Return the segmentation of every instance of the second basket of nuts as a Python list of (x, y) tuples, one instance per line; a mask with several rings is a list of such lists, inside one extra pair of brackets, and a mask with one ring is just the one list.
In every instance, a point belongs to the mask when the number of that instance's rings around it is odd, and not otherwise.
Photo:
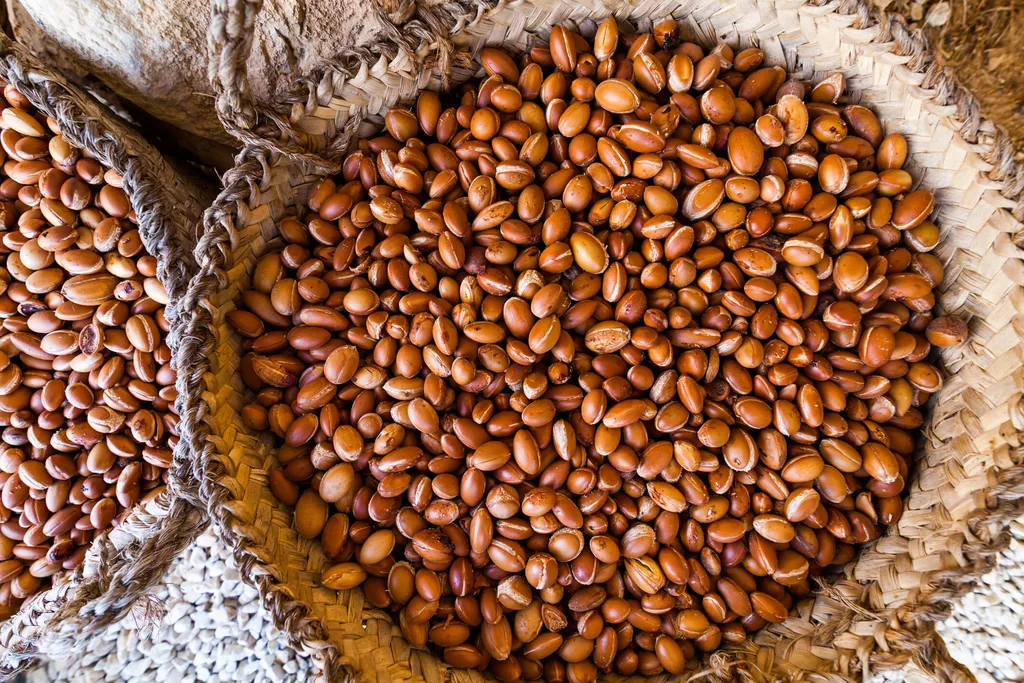
[(157, 276), (157, 261), (145, 249), (119, 175), (69, 144), (53, 121), (39, 115), (17, 91), (8, 86), (0, 121), (0, 140), (10, 156), (0, 188), (0, 219), (3, 223), (3, 277), (0, 281), (0, 314), (4, 328), (0, 343), (0, 415), (4, 444), (0, 457), (3, 520), (0, 536), (0, 616), (7, 616), (58, 572), (75, 568), (83, 559), (93, 537), (123, 519), (136, 503), (161, 493), (175, 438), (175, 375), (170, 366), (170, 351), (165, 342), (167, 293)]
[(944, 263), (930, 252), (938, 242), (931, 194), (904, 168), (909, 143), (864, 106), (846, 103), (841, 73), (813, 83), (792, 79), (757, 48), (703, 47), (681, 40), (674, 20), (626, 36), (609, 17), (590, 39), (556, 25), (547, 42), (516, 58), (494, 46), (479, 52), (483, 75), (444, 94), (428, 91), (386, 113), (381, 134), (360, 140), (344, 159), (340, 174), (316, 182), (304, 207), (277, 222), (280, 244), (259, 258), (228, 322), (242, 339), (241, 376), (249, 392), (241, 419), (252, 432), (272, 435), (279, 465), (269, 470), (269, 487), (293, 512), (296, 533), (319, 541), (329, 562), (320, 577), (323, 589), (361, 589), (368, 603), (391, 614), (411, 646), (431, 649), (452, 667), (486, 670), (499, 680), (594, 681), (602, 674), (680, 674), (700, 655), (743, 642), (767, 624), (782, 622), (818, 579), (833, 572), (900, 519), (926, 401), (944, 382), (931, 350), (963, 343), (968, 331), (962, 320), (933, 312)]

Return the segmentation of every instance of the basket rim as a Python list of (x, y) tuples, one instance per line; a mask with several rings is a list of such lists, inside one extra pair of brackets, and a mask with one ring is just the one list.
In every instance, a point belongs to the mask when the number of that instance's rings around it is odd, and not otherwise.
[[(119, 528), (106, 531), (94, 540), (82, 565), (62, 577), (59, 582), (28, 599), (0, 628), (0, 680), (7, 680), (26, 668), (39, 654), (61, 655), (86, 646), (88, 636), (127, 614), (198, 532), (207, 513), (194, 494), (197, 487), (184, 449), (178, 447), (167, 488), (150, 503), (133, 509)], [(194, 258), (186, 245), (193, 242), (190, 225), (197, 221), (204, 198), (198, 185), (167, 163), (157, 150), (97, 101), (6, 36), (0, 36), (0, 78), (19, 89), (39, 110), (58, 121), (65, 136), (76, 146), (94, 154), (104, 165), (120, 173), (137, 216), (139, 232), (148, 251), (158, 259), (158, 271), (172, 299), (179, 300), (195, 270)], [(168, 305), (168, 321), (179, 318)], [(167, 337), (170, 347), (175, 347), (173, 331)]]
[[(417, 76), (420, 64), (450, 64), (460, 57), (451, 36), (444, 33), (410, 51), (404, 42), (385, 41), (373, 51), (349, 49), (309, 76), (298, 81), (295, 90), (282, 100), (274, 115), (253, 128), (263, 141), (260, 145), (247, 144), (224, 180), (224, 189), (205, 217), (207, 232), (195, 251), (201, 270), (193, 281), (195, 301), (202, 302), (207, 325), (218, 288), (213, 286), (218, 266), (229, 260), (233, 225), (247, 225), (249, 209), (246, 203), (266, 187), (272, 167), (310, 162), (317, 176), (336, 166), (338, 156), (347, 146), (362, 112), (353, 113), (326, 147), (319, 148), (291, 124), (316, 110), (335, 77), (350, 78), (377, 60), (377, 55), (390, 62), (402, 57), (405, 71)], [(907, 70), (924, 76), (922, 88), (929, 88), (943, 115), (971, 150), (991, 165), (982, 175), (996, 186), (1019, 223), (1024, 217), (1024, 170), (1015, 158), (1008, 136), (981, 115), (973, 97), (947, 69), (939, 68), (931, 57), (922, 31), (909, 29), (902, 17), (880, 13), (865, 0), (774, 0), (779, 7), (800, 8), (819, 16), (833, 14), (849, 18), (850, 31), (860, 34), (859, 42), (879, 44), (886, 53), (897, 55)], [(236, 499), (233, 475), (213, 445), (196, 453), (196, 466), (201, 472), (202, 497), (233, 551), (246, 579), (259, 590), (276, 623), (299, 648), (323, 662), (328, 677), (336, 670), (345, 681), (357, 680), (308, 604), (293, 598), (281, 571), (259, 551), (255, 535), (235, 516), (229, 501)], [(885, 610), (895, 621), (878, 636), (899, 652), (876, 658), (889, 669), (905, 665), (910, 660), (929, 662), (951, 678), (964, 676), (950, 660), (941, 641), (927, 625), (986, 570), (1003, 539), (1001, 533), (982, 533), (992, 523), (997, 527), (1024, 512), (1024, 468), (1017, 463), (999, 473), (993, 491), (994, 508), (980, 508), (967, 524), (975, 538), (964, 548), (971, 566), (934, 574), (943, 584), (935, 592), (936, 599), (915, 610)], [(435, 7), (398, 8), (405, 20), (451, 27), (453, 35), (516, 3), (502, 0), (469, 0)], [(859, 601), (837, 591), (827, 597), (846, 606), (852, 616), (864, 612)], [(1014, 416), (1015, 429), (1024, 429), (1024, 417)], [(280, 150), (267, 140), (287, 140)], [(286, 120), (289, 104), (293, 110), (290, 121)], [(900, 621), (914, 621), (903, 629)], [(743, 667), (737, 659), (729, 665)]]

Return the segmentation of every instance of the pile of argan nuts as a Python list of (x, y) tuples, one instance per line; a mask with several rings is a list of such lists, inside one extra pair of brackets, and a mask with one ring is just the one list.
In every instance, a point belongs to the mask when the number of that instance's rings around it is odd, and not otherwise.
[(884, 134), (877, 117), (863, 106), (842, 105), (844, 78), (834, 74), (813, 87), (763, 63), (763, 52), (681, 43), (675, 21), (660, 22), (651, 33), (620, 36), (614, 20), (605, 19), (591, 42), (560, 26), (519, 61), (492, 47), (479, 55), (488, 78), (460, 87), (450, 107), (431, 91), (385, 115), (387, 134), (363, 142), (345, 159), (340, 179), (323, 178), (311, 190), (305, 215), (279, 222), (284, 248), (261, 257), (230, 323), (245, 338), (241, 374), (256, 396), (241, 414), (248, 428), (276, 434), (282, 468), (268, 473), (273, 494), (292, 507), (298, 535), (320, 539), (329, 562), (322, 585), (335, 589), (362, 588), (370, 605), (392, 611), (411, 645), (430, 646), (451, 666), (489, 670), (497, 679), (593, 682), (601, 672), (648, 675), (683, 672), (689, 660), (786, 618), (795, 601), (810, 594), (810, 579), (844, 562), (898, 519), (924, 403), (943, 381), (928, 352), (966, 339), (963, 322), (931, 314), (944, 266), (929, 251), (938, 241), (931, 191), (912, 191), (904, 137)]
[(8, 84), (0, 102), (0, 158), (3, 162), (0, 190), (0, 321), (0, 430), (0, 485), (0, 618), (10, 617), (27, 597), (47, 586), (56, 573), (78, 567), (95, 535), (120, 523), (131, 507), (160, 493), (176, 440), (175, 375), (163, 336), (168, 328), (164, 315), (167, 293), (156, 276), (157, 260), (147, 253), (135, 224), (136, 217), (119, 175), (65, 140), (55, 121), (36, 111), (24, 95)]

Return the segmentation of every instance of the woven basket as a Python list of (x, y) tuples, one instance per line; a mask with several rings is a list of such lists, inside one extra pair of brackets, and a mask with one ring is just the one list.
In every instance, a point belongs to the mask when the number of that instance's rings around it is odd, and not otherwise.
[(401, 32), (388, 22), (374, 52), (350, 49), (300, 86), (286, 108), (257, 107), (250, 101), (244, 75), (247, 38), (260, 0), (215, 2), (210, 44), (211, 75), (220, 97), (219, 110), (247, 144), (205, 220), (207, 230), (195, 252), (200, 269), (189, 292), (191, 328), (209, 365), (196, 389), (206, 391), (188, 429), (210, 434), (197, 460), (204, 500), (239, 562), (243, 577), (258, 588), (274, 620), (298, 648), (317, 658), (329, 679), (376, 681), (481, 681), (479, 672), (452, 670), (428, 652), (411, 649), (387, 615), (366, 603), (360, 590), (336, 592), (318, 586), (325, 559), (318, 543), (302, 539), (291, 529), (291, 511), (272, 497), (266, 481), (276, 459), (269, 440), (247, 432), (238, 416), (247, 392), (238, 376), (241, 341), (225, 323), (259, 256), (278, 245), (276, 226), (281, 217), (301, 213), (311, 184), (334, 165), (351, 140), (380, 127), (382, 113), (396, 101), (411, 100), (421, 87), (437, 88), (475, 76), (470, 58), (486, 43), (519, 50), (544, 39), (553, 23), (578, 27), (587, 36), (596, 20), (612, 13), (622, 24), (643, 30), (670, 14), (679, 20), (685, 37), (709, 45), (723, 39), (737, 49), (757, 44), (766, 54), (766, 63), (783, 65), (802, 79), (818, 79), (835, 70), (846, 74), (850, 99), (875, 109), (887, 131), (905, 134), (912, 152), (906, 167), (921, 184), (936, 191), (935, 217), (944, 237), (935, 251), (947, 267), (938, 301), (942, 310), (969, 320), (970, 342), (943, 352), (947, 383), (934, 402), (902, 521), (846, 568), (845, 574), (799, 606), (785, 623), (768, 627), (738, 649), (717, 652), (701, 665), (713, 680), (844, 680), (913, 664), (942, 680), (973, 680), (973, 676), (950, 658), (933, 625), (993, 562), (993, 555), (1008, 543), (1006, 523), (1024, 512), (1024, 469), (1021, 464), (1024, 309), (1024, 253), (1017, 245), (1024, 216), (1024, 175), (1007, 140), (982, 118), (972, 97), (930, 59), (923, 37), (897, 17), (881, 16), (860, 0), (816, 4), (802, 0), (637, 0), (633, 2), (533, 0), (470, 0), (396, 8), (406, 23)]
[[(145, 506), (138, 506), (119, 527), (97, 537), (79, 569), (54, 577), (53, 586), (26, 601), (16, 614), (0, 625), (0, 680), (7, 680), (29, 665), (36, 656), (68, 656), (87, 645), (89, 636), (138, 608), (137, 616), (152, 616), (156, 606), (143, 599), (151, 585), (161, 578), (170, 563), (207, 523), (205, 509), (195, 505), (195, 482), (183, 449), (178, 447), (166, 490)], [(173, 167), (135, 131), (126, 127), (108, 110), (0, 34), (0, 80), (15, 86), (41, 111), (57, 120), (65, 137), (77, 147), (88, 150), (102, 163), (120, 173), (138, 219), (138, 228), (147, 250), (158, 258), (158, 270), (172, 303), (165, 308), (171, 324), (178, 319), (175, 302), (181, 299), (195, 268), (191, 253), (206, 192), (179, 169)], [(173, 350), (178, 346), (175, 328), (166, 339)]]

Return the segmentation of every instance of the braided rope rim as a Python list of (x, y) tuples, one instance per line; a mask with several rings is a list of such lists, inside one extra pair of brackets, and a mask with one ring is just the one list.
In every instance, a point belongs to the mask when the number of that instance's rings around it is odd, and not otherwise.
[[(88, 637), (143, 605), (142, 616), (153, 614), (144, 597), (149, 589), (160, 579), (171, 562), (207, 524), (205, 508), (197, 504), (195, 479), (185, 448), (178, 447), (170, 469), (167, 489), (148, 505), (135, 508), (116, 531), (122, 538), (112, 543), (110, 531), (96, 538), (83, 564), (47, 590), (27, 600), (18, 613), (0, 627), (0, 680), (8, 680), (25, 669), (37, 655), (65, 656), (86, 645)], [(90, 151), (100, 162), (122, 174), (124, 188), (137, 215), (139, 232), (149, 253), (157, 257), (159, 274), (172, 301), (165, 309), (171, 328), (166, 340), (171, 349), (178, 347), (179, 302), (196, 267), (188, 249), (194, 242), (194, 228), (200, 213), (201, 192), (134, 131), (127, 128), (102, 107), (6, 37), (0, 37), (0, 79), (16, 87), (41, 111), (58, 121), (62, 132), (73, 145)], [(181, 354), (173, 354), (172, 367), (179, 363)]]
[[(979, 577), (994, 565), (995, 557), (1010, 541), (1005, 525), (1024, 511), (1024, 469), (1019, 452), (1013, 454), (1015, 466), (1001, 471), (988, 493), (987, 506), (974, 512), (966, 523), (972, 538), (963, 548), (966, 565), (932, 574), (933, 590), (905, 609), (874, 612), (865, 606), (867, 593), (852, 598), (823, 586), (823, 594), (845, 609), (821, 628), (815, 640), (824, 644), (855, 622), (876, 623), (883, 628), (868, 651), (855, 653), (865, 671), (872, 665), (880, 669), (902, 668), (911, 662), (945, 680), (974, 680), (971, 674), (950, 658), (933, 625), (949, 613), (950, 603), (971, 589)], [(853, 16), (852, 28), (877, 31), (871, 42), (891, 44), (892, 53), (910, 57), (906, 68), (924, 76), (923, 86), (937, 91), (936, 103), (951, 107), (959, 133), (992, 168), (984, 175), (999, 184), (1003, 197), (1016, 203), (1010, 211), (1017, 219), (1024, 219), (1024, 170), (1016, 160), (1008, 137), (981, 116), (975, 98), (959, 84), (949, 69), (939, 67), (930, 55), (922, 31), (909, 29), (903, 17), (880, 14), (864, 0), (844, 0), (823, 5), (808, 3), (821, 11)], [(196, 452), (202, 498), (230, 544), (244, 576), (259, 590), (264, 603), (294, 645), (322, 661), (328, 678), (336, 673), (345, 681), (356, 680), (318, 620), (311, 619), (309, 606), (295, 599), (279, 578), (281, 572), (258, 553), (257, 530), (246, 527), (232, 512), (231, 503), (235, 496), (229, 463), (223, 462), (209, 440)], [(234, 224), (247, 225), (250, 215), (248, 205), (269, 188), (269, 172), (282, 158), (296, 159), (270, 143), (246, 147), (224, 180), (224, 190), (204, 217), (208, 229), (195, 250), (200, 269), (189, 292), (193, 321), (189, 328), (206, 338), (197, 342), (197, 352), (210, 352), (214, 345), (209, 297), (223, 285), (222, 268), (228, 263)], [(393, 60), (399, 44), (385, 41), (371, 50), (350, 49), (301, 82), (286, 101), (308, 114), (317, 107), (318, 84), (334, 75), (349, 78), (380, 55)], [(396, 10), (397, 16), (431, 28), (440, 21), (454, 34), (506, 6), (503, 0), (475, 0), (468, 6), (458, 2), (413, 6), (407, 2)], [(281, 115), (273, 120), (278, 138), (306, 141), (305, 160), (314, 162), (314, 169), (334, 168), (358, 127), (359, 115), (351, 117), (321, 150)], [(761, 680), (772, 675), (750, 660), (752, 644), (732, 652), (715, 653), (700, 676), (716, 680)], [(452, 44), (445, 31), (422, 41), (413, 54), (423, 57), (424, 69), (430, 61), (455, 63), (466, 59), (465, 53), (450, 52)], [(1020, 431), (1024, 425), (1018, 408), (1013, 417), (1013, 426)], [(206, 409), (199, 407), (205, 424), (199, 429), (209, 432)], [(211, 36), (211, 52), (219, 49), (217, 40)], [(258, 12), (259, 1), (247, 3)]]

